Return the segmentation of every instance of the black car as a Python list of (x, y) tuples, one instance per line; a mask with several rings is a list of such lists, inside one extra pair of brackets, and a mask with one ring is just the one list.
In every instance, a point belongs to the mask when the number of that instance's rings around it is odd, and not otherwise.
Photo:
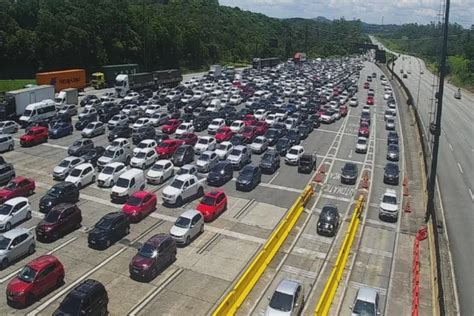
[(287, 133), (286, 138), (288, 138), (292, 147), (294, 145), (299, 145), (301, 141), (301, 135), (298, 129), (296, 128), (294, 129), (290, 129)]
[(88, 232), (88, 241), (89, 247), (94, 248), (106, 248), (110, 247), (110, 245), (128, 235), (130, 230), (130, 225), (128, 217), (125, 213), (121, 212), (112, 212), (103, 216), (95, 225), (93, 229)]
[(99, 98), (95, 95), (86, 95), (80, 102), (80, 106), (83, 107), (89, 102), (89, 101), (98, 99)]
[(236, 189), (242, 191), (250, 191), (256, 187), (261, 181), (261, 171), (260, 167), (251, 165), (246, 165), (240, 172), (236, 182)]
[(303, 154), (299, 160), (298, 163), (298, 170), (296, 170), (300, 173), (304, 173), (307, 174), (312, 172), (310, 171), (316, 170), (317, 166), (317, 159), (316, 155), (307, 154)]
[(82, 118), (75, 123), (74, 128), (79, 131), (82, 131), (88, 124), (93, 122), (97, 120), (94, 118), (88, 117), (84, 117), (86, 118)]
[(337, 207), (331, 204), (323, 207), (318, 219), (317, 226), (317, 234), (322, 235), (331, 236), (335, 236), (336, 233), (339, 226), (340, 216)]
[(385, 165), (384, 172), (384, 182), (385, 184), (398, 185), (399, 183), (399, 175), (400, 171), (398, 165), (394, 163), (388, 163)]
[(370, 126), (371, 120), (370, 113), (368, 112), (363, 112), (361, 113), (360, 122), (367, 122)]
[(185, 122), (192, 123), (194, 119), (194, 115), (191, 113), (184, 113), (181, 117), (182, 122)]
[(215, 186), (222, 186), (233, 178), (233, 167), (231, 163), (227, 161), (222, 161), (218, 163), (209, 171), (207, 178), (207, 181), (208, 185)]
[(269, 128), (266, 132), (265, 134), (265, 138), (268, 140), (269, 144), (269, 146), (274, 146), (278, 140), (281, 136), (281, 131), (278, 129), (273, 128)]
[(145, 89), (141, 90), (140, 94), (146, 97), (144, 98), (147, 99), (154, 97), (153, 96), (153, 91), (154, 90), (146, 88), (148, 89)]
[(157, 133), (154, 138), (155, 141), (159, 144), (165, 140), (170, 138), (168, 134), (161, 133)]
[(350, 184), (355, 184), (357, 180), (358, 172), (358, 168), (356, 164), (354, 163), (346, 163), (342, 169), (341, 170), (341, 183)]
[(393, 144), (398, 145), (399, 139), (398, 135), (396, 131), (389, 131), (387, 137), (387, 145), (389, 145)]
[(280, 166), (280, 157), (279, 153), (275, 150), (269, 150), (263, 155), (259, 165), (261, 169), (262, 173), (273, 174)]
[(49, 126), (52, 127), (58, 123), (62, 123), (63, 122), (72, 124), (72, 119), (70, 114), (66, 113), (61, 114), (57, 113), (51, 120), (49, 123)]
[(72, 156), (81, 156), (88, 152), (90, 150), (94, 148), (94, 144), (92, 140), (88, 139), (79, 139), (81, 140), (76, 140), (68, 149), (68, 154)]
[(386, 156), (387, 160), (396, 161), (400, 160), (399, 159), (399, 149), (398, 145), (394, 144), (391, 144), (387, 146), (387, 152)]
[(139, 143), (143, 140), (148, 139), (154, 139), (155, 137), (155, 129), (151, 126), (144, 126), (139, 128), (136, 132), (133, 132), (132, 137), (132, 141), (134, 145), (140, 144)]
[(200, 108), (202, 106), (202, 102), (200, 101), (191, 101), (183, 108), (184, 113), (188, 113), (192, 114), (193, 113), (195, 109)]
[(99, 115), (99, 121), (106, 123), (115, 115), (120, 113), (120, 108), (117, 106), (112, 102), (110, 102), (108, 106), (106, 106), (102, 109), (98, 111)]
[(105, 150), (105, 148), (101, 146), (94, 147), (96, 148), (91, 149), (81, 156), (84, 158), (85, 162), (91, 163), (94, 166), (98, 165), (97, 164), (97, 160), (104, 154)]
[(212, 120), (211, 117), (207, 116), (200, 116), (193, 120), (194, 131), (199, 132), (207, 129)]
[(231, 137), (230, 142), (235, 147), (239, 145), (245, 145), (247, 144), (247, 140), (243, 135), (239, 134), (235, 134)]
[(82, 315), (95, 316), (106, 316), (108, 313), (107, 308), (109, 300), (107, 292), (103, 284), (93, 279), (87, 279), (81, 283), (69, 292), (62, 302), (61, 302), (59, 307), (53, 314), (53, 316), (61, 316), (65, 315), (78, 316)]
[(292, 147), (291, 142), (289, 138), (285, 137), (281, 138), (277, 141), (275, 148), (280, 155), (282, 156), (286, 155), (287, 151)]
[(40, 199), (39, 206), (40, 212), (45, 213), (49, 212), (53, 207), (59, 204), (64, 203), (76, 203), (79, 199), (79, 190), (75, 184), (68, 182), (60, 182), (51, 187), (46, 194)]
[(174, 165), (180, 167), (186, 164), (192, 163), (194, 160), (195, 155), (193, 147), (189, 145), (180, 145), (173, 155), (172, 159), (171, 159)]
[(116, 139), (119, 138), (130, 138), (132, 135), (133, 131), (131, 127), (123, 125), (117, 125), (119, 126), (115, 126), (110, 132), (108, 136), (108, 140), (111, 142)]

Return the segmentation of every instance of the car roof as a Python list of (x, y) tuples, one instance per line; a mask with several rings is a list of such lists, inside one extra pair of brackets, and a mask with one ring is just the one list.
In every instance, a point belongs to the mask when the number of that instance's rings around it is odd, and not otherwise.
[(93, 165), (89, 163), (82, 163), (73, 168), (78, 169), (82, 169), (82, 170), (86, 168), (92, 166), (93, 168)]
[(362, 300), (360, 301), (370, 302), (375, 304), (376, 300), (376, 297), (378, 293), (375, 289), (366, 287), (362, 287), (360, 288), (359, 289), (356, 298), (356, 300)]
[(136, 175), (143, 174), (143, 171), (139, 169), (133, 168), (132, 168), (128, 170), (121, 175), (120, 178), (129, 179), (136, 176)]
[(54, 256), (52, 255), (44, 255), (39, 257), (38, 257), (28, 263), (27, 265), (35, 270), (40, 270), (52, 263), (60, 261)]
[(303, 146), (297, 145), (293, 146), (292, 145), (291, 149), (299, 149), (297, 150), (301, 149), (304, 149)]
[(19, 203), (24, 201), (28, 202), (28, 199), (24, 197), (16, 197), (12, 198), (4, 202), (4, 204), (15, 205)]
[(9, 181), (17, 183), (24, 181), (25, 179), (28, 180), (28, 178), (22, 176), (18, 176)]
[(62, 181), (64, 182), (60, 182), (53, 185), (53, 187), (58, 188), (63, 188), (71, 186), (75, 186), (75, 184), (70, 182)]
[(150, 194), (150, 192), (144, 191), (138, 191), (132, 194), (132, 196), (139, 198), (143, 198), (149, 194)]
[(292, 295), (296, 292), (297, 287), (301, 285), (302, 284), (298, 281), (294, 280), (284, 279), (279, 284), (276, 289), (277, 292), (283, 293), (287, 294)]
[(201, 214), (199, 211), (192, 209), (188, 210), (187, 210), (180, 215), (180, 217), (191, 219), (196, 215)]
[(157, 246), (163, 242), (165, 240), (171, 238), (171, 236), (167, 234), (163, 233), (160, 233), (153, 236), (146, 241), (147, 244), (151, 244), (155, 246)]
[(7, 238), (12, 239), (22, 234), (27, 233), (31, 233), (31, 231), (26, 228), (21, 227), (17, 227), (17, 228), (12, 229), (2, 234), (3, 236), (3, 237)]
[(115, 211), (117, 212), (112, 212), (108, 213), (101, 218), (104, 219), (112, 219), (123, 216), (126, 214), (120, 211)]
[(393, 189), (387, 188), (385, 191), (384, 195), (389, 195), (396, 196), (396, 191)]

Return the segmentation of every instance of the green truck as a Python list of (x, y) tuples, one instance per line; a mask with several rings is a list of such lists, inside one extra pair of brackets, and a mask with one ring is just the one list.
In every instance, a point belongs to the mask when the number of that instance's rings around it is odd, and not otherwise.
[(116, 76), (120, 74), (131, 74), (138, 73), (139, 69), (138, 64), (121, 64), (119, 65), (107, 65), (102, 67), (100, 72), (96, 72), (92, 74), (91, 82), (91, 86), (97, 89), (109, 88), (114, 86)]

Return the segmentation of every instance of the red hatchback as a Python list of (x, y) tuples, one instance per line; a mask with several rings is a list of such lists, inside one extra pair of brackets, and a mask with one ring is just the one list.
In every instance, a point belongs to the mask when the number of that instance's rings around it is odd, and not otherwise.
[(20, 137), (20, 142), (21, 146), (31, 146), (36, 145), (40, 143), (46, 142), (48, 139), (48, 128), (41, 126), (36, 126), (38, 127), (33, 127)]
[(31, 305), (34, 301), (48, 293), (52, 290), (62, 285), (65, 274), (63, 265), (54, 255), (44, 255), (35, 259), (26, 265), (16, 277), (9, 282), (6, 290), (7, 302), (11, 305), (18, 305), (22, 307)]
[(124, 206), (123, 204), (122, 210), (128, 217), (130, 222), (137, 222), (141, 220), (151, 213), (156, 209), (157, 201), (156, 195), (152, 193), (144, 191), (138, 191), (131, 195)]
[(368, 96), (367, 99), (366, 104), (369, 105), (374, 105), (374, 98), (372, 96)]
[(251, 114), (248, 114), (244, 116), (243, 121), (246, 127), (247, 126), (255, 125), (258, 121), (255, 117), (255, 116)]
[(264, 135), (268, 129), (268, 123), (264, 121), (258, 121), (255, 125), (256, 131), (256, 135), (261, 136), (259, 135)]
[(343, 117), (347, 116), (348, 112), (348, 107), (346, 105), (342, 105), (339, 107), (339, 111), (342, 117)]
[(364, 87), (364, 89), (369, 89), (370, 87), (370, 86), (368, 82), (365, 82)]
[(171, 139), (167, 139), (160, 143), (155, 149), (159, 157), (159, 159), (166, 159), (172, 157), (175, 152), (179, 146), (180, 146), (185, 143), (184, 142), (183, 140)]
[(362, 137), (369, 137), (370, 130), (369, 129), (369, 124), (366, 122), (361, 122), (360, 125), (358, 132), (358, 135)]
[(233, 130), (232, 132), (230, 128), (231, 127), (223, 126), (225, 127), (220, 127), (217, 131), (216, 135), (215, 136), (217, 142), (219, 143), (225, 141), (229, 141), (234, 134)]
[(29, 196), (33, 194), (35, 190), (35, 181), (32, 179), (19, 176), (13, 179), (2, 189), (0, 191), (0, 203), (3, 203), (8, 200), (15, 197), (25, 197)]
[(226, 194), (222, 191), (212, 191), (205, 194), (200, 202), (197, 207), (196, 210), (200, 212), (203, 216), (205, 221), (208, 222), (213, 220), (219, 215), (227, 209), (227, 199)]
[(182, 133), (184, 134), (174, 136), (178, 139), (184, 141), (184, 145), (185, 144), (193, 146), (197, 143), (198, 137), (196, 134), (192, 133)]
[(175, 133), (175, 132), (178, 127), (182, 122), (181, 120), (177, 119), (169, 119), (166, 124), (162, 127), (162, 132), (168, 134), (170, 134)]
[(245, 139), (246, 139), (247, 143), (251, 143), (257, 135), (256, 134), (256, 127), (254, 126), (244, 126), (240, 133)]

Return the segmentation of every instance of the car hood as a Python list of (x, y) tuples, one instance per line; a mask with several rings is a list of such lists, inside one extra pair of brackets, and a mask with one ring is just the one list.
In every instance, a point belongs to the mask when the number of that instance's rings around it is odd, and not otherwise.
[(237, 161), (241, 159), (241, 155), (229, 155), (227, 158), (228, 160), (233, 161)]
[(197, 160), (196, 163), (197, 166), (205, 166), (209, 164), (210, 162), (211, 161)]
[(14, 277), (8, 284), (7, 291), (17, 292), (16, 293), (25, 291), (26, 290), (31, 287), (33, 283), (28, 283), (23, 281), (18, 278)]
[(297, 159), (298, 157), (298, 155), (293, 154), (289, 154), (289, 152), (286, 156), (287, 159)]
[(73, 152), (77, 151), (81, 149), (81, 146), (70, 146), (68, 150)]
[(68, 175), (64, 181), (67, 182), (75, 183), (80, 181), (81, 179), (81, 177), (76, 177), (69, 175), (69, 177)]
[(94, 129), (86, 128), (85, 127), (82, 131), (82, 133), (90, 133), (94, 131)]
[(9, 198), (10, 196), (14, 195), (14, 192), (6, 189), (0, 189), (0, 199), (5, 199), (5, 200)]
[(170, 186), (168, 186), (163, 190), (163, 194), (165, 194), (173, 196), (181, 192), (181, 190)]
[(54, 203), (56, 199), (56, 198), (53, 197), (48, 195), (43, 196), (40, 200), (40, 204), (44, 205), (48, 204), (48, 202)]
[(252, 176), (247, 176), (239, 175), (237, 179), (237, 182), (251, 182), (252, 180)]
[(103, 174), (105, 173), (100, 173), (97, 178), (97, 179), (101, 181), (105, 181), (109, 179), (112, 179), (113, 177), (113, 175)]
[(11, 217), (8, 215), (0, 215), (0, 222), (4, 222), (4, 221), (9, 219)]
[(98, 239), (102, 237), (107, 235), (108, 232), (106, 230), (94, 227), (93, 229), (89, 231), (88, 236), (89, 238), (94, 239)]
[(30, 135), (22, 135), (20, 138), (21, 141), (30, 141), (35, 139), (35, 137)]
[(67, 168), (58, 166), (56, 166), (53, 170), (54, 173), (60, 173), (60, 174), (65, 172), (66, 170), (67, 172)]
[(183, 236), (190, 230), (187, 228), (182, 228), (175, 226), (173, 226), (170, 231), (170, 234), (176, 236)]
[(196, 210), (202, 213), (202, 214), (206, 214), (213, 213), (215, 208), (213, 207), (215, 206), (211, 206), (200, 203), (197, 207)]
[(149, 258), (146, 258), (139, 255), (135, 255), (132, 259), (132, 265), (133, 265), (137, 267), (145, 266), (149, 266), (153, 263), (153, 259)]
[(164, 172), (162, 171), (157, 171), (150, 169), (147, 174), (147, 176), (152, 177), (158, 177), (163, 176)]
[(266, 310), (264, 315), (267, 316), (290, 316), (291, 314), (291, 312), (290, 311), (286, 312), (274, 309), (268, 306)]
[(156, 150), (157, 154), (166, 154), (171, 152), (171, 148), (167, 147), (157, 147)]
[(381, 202), (383, 203), (380, 203), (380, 207), (384, 210), (394, 212), (398, 210), (398, 206), (393, 204), (385, 203)]

